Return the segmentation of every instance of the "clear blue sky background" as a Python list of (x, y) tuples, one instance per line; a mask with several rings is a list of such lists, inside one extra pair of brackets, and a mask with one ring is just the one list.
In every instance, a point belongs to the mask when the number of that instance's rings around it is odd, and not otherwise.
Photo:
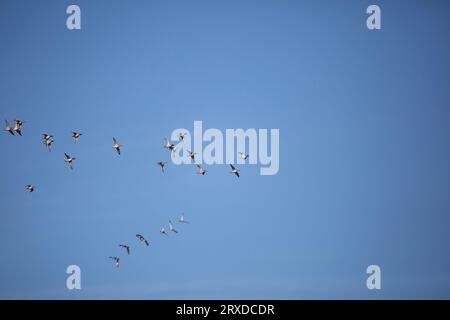
[[(13, 137), (4, 131), (0, 136), (0, 253), (0, 298), (136, 298), (140, 299), (255, 298), (450, 298), (450, 194), (450, 92), (449, 1), (376, 1), (382, 8), (382, 31), (368, 31), (365, 10), (374, 1), (76, 1), (82, 11), (82, 31), (66, 30), (66, 1), (0, 1), (0, 119), (25, 119), (23, 137)], [(227, 166), (211, 166), (206, 177), (196, 176), (194, 167), (169, 165), (164, 175), (154, 163), (169, 159), (161, 140), (178, 127), (192, 130), (193, 120), (202, 120), (206, 128), (280, 128), (280, 172), (274, 176), (259, 176), (259, 166), (241, 165), (241, 179), (229, 175)], [(366, 287), (366, 267), (372, 264), (381, 265), (383, 290), (370, 292)], [(181, 210), (191, 222), (166, 240), (158, 229), (170, 219), (177, 220)], [(82, 291), (65, 289), (67, 265), (78, 264), (82, 271)], [(55, 135), (54, 149), (50, 154), (40, 140), (44, 131)], [(65, 165), (63, 151), (77, 156), (72, 172)], [(146, 235), (153, 244), (147, 249), (135, 240), (136, 232)], [(124, 145), (120, 158), (110, 145), (113, 135)], [(132, 255), (126, 256), (117, 245), (124, 242), (132, 245)], [(120, 254), (122, 261), (119, 271), (107, 257)], [(84, 134), (77, 145), (71, 139), (72, 129)], [(23, 189), (26, 183), (33, 183), (37, 189), (32, 195)]]

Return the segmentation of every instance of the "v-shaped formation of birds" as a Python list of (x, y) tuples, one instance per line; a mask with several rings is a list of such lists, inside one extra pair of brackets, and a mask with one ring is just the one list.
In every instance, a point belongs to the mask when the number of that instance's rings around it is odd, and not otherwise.
[[(24, 121), (15, 119), (12, 128), (8, 120), (5, 120), (5, 126), (4, 131), (8, 132), (12, 135), (19, 134), (17, 135), (22, 136), (22, 128)], [(196, 163), (196, 153), (188, 150), (188, 157), (196, 164), (197, 174), (204, 176), (208, 171), (199, 164)], [(42, 136), (43, 143), (47, 148), (50, 153), (54, 142), (53, 136), (45, 132)], [(162, 236), (169, 236), (169, 233), (178, 233), (171, 220), (169, 220), (167, 232), (164, 227), (161, 227), (160, 232)], [(70, 169), (73, 170), (73, 164), (76, 159), (77, 158), (65, 152), (64, 151), (65, 161)], [(164, 138), (164, 143), (163, 147), (171, 152), (175, 152), (176, 148), (174, 144), (170, 142), (167, 138)], [(122, 146), (114, 136), (112, 139), (113, 142), (112, 147), (114, 148), (118, 155), (121, 155), (121, 148)], [(146, 246), (150, 246), (150, 241), (140, 234), (136, 234), (137, 240)], [(240, 172), (236, 167), (229, 163), (231, 173), (239, 178), (240, 176)], [(80, 139), (83, 133), (73, 131), (72, 134), (72, 139), (77, 143)], [(119, 268), (120, 262), (120, 256), (111, 256), (109, 257), (114, 263), (115, 267)], [(168, 163), (160, 160), (157, 164), (161, 169), (162, 172), (164, 173)], [(119, 247), (123, 249), (129, 255), (131, 251), (130, 245), (126, 244), (120, 244)], [(183, 224), (187, 224), (190, 222), (184, 219), (184, 213), (181, 213), (178, 223)], [(31, 184), (26, 184), (25, 189), (32, 193), (35, 189), (35, 186)], [(247, 160), (249, 155), (239, 151), (240, 159)], [(177, 136), (181, 142), (187, 134), (182, 132)]]

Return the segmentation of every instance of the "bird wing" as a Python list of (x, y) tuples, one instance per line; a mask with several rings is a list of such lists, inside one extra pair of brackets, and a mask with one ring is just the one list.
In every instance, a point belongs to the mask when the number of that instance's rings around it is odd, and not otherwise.
[(70, 159), (70, 156), (66, 153), (64, 153), (65, 157), (68, 159)]
[(230, 165), (230, 166), (233, 171), (236, 170), (234, 166), (231, 164)]

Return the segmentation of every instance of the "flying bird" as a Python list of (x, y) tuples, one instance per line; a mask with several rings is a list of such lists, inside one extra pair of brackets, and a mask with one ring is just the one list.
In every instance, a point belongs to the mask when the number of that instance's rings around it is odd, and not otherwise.
[(172, 222), (169, 220), (169, 230), (175, 233), (179, 233), (178, 232), (173, 226)]
[(54, 141), (54, 140), (50, 138), (51, 139), (47, 139), (43, 140), (43, 142), (47, 147), (50, 153), (51, 151), (52, 145)]
[(160, 232), (160, 233), (165, 235), (168, 236), (168, 234), (166, 232), (164, 227), (161, 227)]
[(34, 190), (34, 186), (30, 184), (29, 184), (27, 185), (26, 186), (26, 190), (30, 191), (28, 192), (33, 192)]
[(180, 141), (183, 141), (185, 136), (186, 136), (186, 132), (180, 132), (178, 135)]
[(197, 165), (198, 174), (203, 175), (205, 175), (207, 171), (208, 170), (206, 170), (201, 166), (197, 164), (196, 167)]
[(73, 132), (72, 133), (72, 138), (73, 138), (75, 142), (79, 142), (78, 141), (80, 138), (82, 134), (83, 133)]
[(5, 126), (4, 131), (6, 131), (10, 133), (10, 134), (14, 136), (14, 132), (12, 128), (11, 128), (9, 123), (8, 120), (5, 120)]
[(117, 152), (120, 156), (121, 153), (120, 148), (121, 146), (113, 136), (113, 147)]
[(130, 246), (122, 244), (119, 245), (119, 246), (125, 249), (126, 249), (128, 256), (130, 253)]
[(109, 258), (113, 260), (114, 260), (115, 264), (116, 268), (117, 267), (118, 269), (119, 265), (120, 258), (116, 256), (110, 256)]
[(72, 164), (73, 162), (76, 158), (72, 156), (70, 156), (66, 153), (64, 153), (65, 157), (66, 157), (65, 162), (69, 165), (70, 169), (74, 169), (73, 168)]
[(148, 247), (150, 243), (141, 235), (140, 234), (136, 234), (136, 238), (137, 237), (139, 241), (144, 242)]
[(42, 133), (43, 139), (43, 144), (47, 147), (49, 151), (51, 151), (52, 145), (54, 141), (52, 138), (53, 138), (53, 136), (46, 133), (44, 133), (43, 135)]
[(164, 172), (164, 167), (166, 166), (167, 162), (165, 162), (161, 161), (157, 163), (161, 168), (162, 172)]
[(239, 152), (240, 158), (240, 159), (245, 160), (247, 160), (249, 156), (249, 155), (242, 152)]
[(166, 138), (164, 138), (165, 143), (164, 144), (164, 148), (171, 150), (173, 152), (177, 151), (176, 150), (175, 145), (169, 142), (170, 141)]
[(188, 221), (186, 221), (184, 217), (184, 213), (181, 213), (181, 215), (179, 219), (179, 223), (186, 223), (186, 224), (190, 222)]
[(14, 127), (12, 129), (13, 131), (18, 133), (21, 137), (22, 136), (21, 129), (22, 124), (23, 126), (23, 121), (19, 120), (16, 120), (15, 118), (14, 123)]
[(238, 177), (240, 177), (239, 171), (231, 164), (230, 165), (231, 171), (229, 171)]
[(20, 121), (22, 120), (15, 119), (14, 122), (16, 122), (18, 125), (19, 126), (21, 127), (24, 123), (26, 121)]
[(188, 154), (188, 156), (193, 160), (191, 161), (195, 162), (195, 155), (198, 154), (191, 151), (187, 150)]

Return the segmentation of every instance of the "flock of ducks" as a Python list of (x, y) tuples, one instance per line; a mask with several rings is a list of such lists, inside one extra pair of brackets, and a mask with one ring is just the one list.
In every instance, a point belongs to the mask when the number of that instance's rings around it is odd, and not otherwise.
[[(9, 132), (13, 137), (16, 133), (22, 137), (22, 128), (24, 121), (15, 119), (13, 127), (11, 127), (9, 122), (5, 119), (5, 126), (4, 131)], [(197, 173), (204, 176), (208, 171), (199, 164), (196, 163), (196, 156), (197, 154), (191, 151), (187, 151), (189, 157), (196, 165)], [(42, 142), (47, 148), (50, 153), (54, 142), (53, 136), (45, 132), (42, 136)], [(167, 233), (164, 226), (160, 228), (161, 235), (169, 237), (169, 233), (177, 234), (178, 232), (175, 228), (171, 220), (169, 220)], [(73, 165), (76, 157), (72, 156), (65, 152), (64, 151), (65, 161), (71, 170), (73, 170)], [(164, 138), (164, 143), (163, 147), (171, 152), (175, 152), (176, 148), (174, 144), (170, 142), (167, 138)], [(118, 155), (121, 155), (121, 148), (122, 146), (114, 136), (112, 147), (114, 148)], [(150, 246), (150, 241), (140, 234), (136, 234), (137, 240), (147, 246)], [(80, 140), (82, 133), (72, 131), (72, 138), (76, 144)], [(240, 177), (240, 174), (236, 167), (230, 164), (230, 173), (234, 174), (236, 177)], [(118, 268), (120, 264), (120, 256), (110, 256), (109, 258), (113, 260), (115, 266)], [(120, 244), (119, 247), (125, 250), (129, 256), (131, 251), (131, 246), (127, 244)], [(161, 169), (163, 174), (168, 163), (164, 161), (160, 161), (156, 163)], [(177, 223), (184, 224), (189, 224), (189, 221), (186, 221), (182, 212)], [(28, 184), (24, 187), (31, 193), (34, 192), (35, 188), (32, 184)], [(248, 159), (248, 155), (242, 152), (239, 152), (240, 158), (244, 160)], [(187, 134), (182, 132), (177, 136), (181, 142)]]
[[(136, 238), (142, 243), (146, 246), (150, 246), (150, 241), (146, 239), (143, 235), (139, 234), (136, 234)], [(110, 259), (112, 259), (116, 268), (119, 268), (120, 264), (120, 257), (118, 256), (109, 256)], [(129, 256), (131, 251), (131, 246), (127, 244), (119, 244), (119, 247), (123, 248), (126, 252)], [(175, 228), (171, 220), (169, 220), (169, 232), (178, 233), (178, 232)], [(184, 218), (184, 213), (181, 213), (181, 215), (178, 222), (181, 224), (186, 224), (190, 223)], [(160, 233), (165, 236), (169, 236), (169, 235), (166, 231), (166, 230), (163, 225), (160, 230)]]

